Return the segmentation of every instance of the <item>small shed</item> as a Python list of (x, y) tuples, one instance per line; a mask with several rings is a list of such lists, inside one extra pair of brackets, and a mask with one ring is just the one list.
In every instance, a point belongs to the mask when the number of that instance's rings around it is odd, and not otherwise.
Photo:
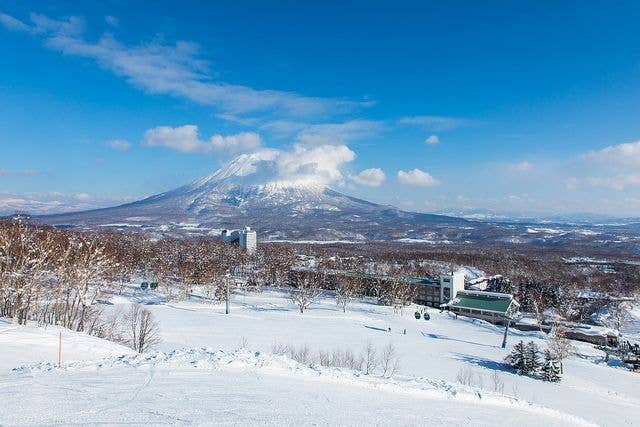
[(511, 294), (477, 291), (464, 290), (458, 292), (455, 298), (445, 305), (450, 311), (463, 316), (481, 319), (496, 324), (503, 324), (505, 317), (511, 318), (518, 312), (520, 305)]

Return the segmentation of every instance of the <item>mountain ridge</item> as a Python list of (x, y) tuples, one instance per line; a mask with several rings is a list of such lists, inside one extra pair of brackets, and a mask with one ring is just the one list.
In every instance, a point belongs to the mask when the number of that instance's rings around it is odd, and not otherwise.
[(362, 240), (375, 239), (383, 240), (409, 238), (440, 239), (439, 232), (443, 225), (463, 225), (467, 220), (441, 215), (407, 212), (392, 206), (378, 204), (343, 193), (318, 180), (312, 179), (314, 175), (292, 176), (283, 175), (275, 162), (275, 154), (271, 149), (256, 153), (241, 155), (212, 173), (175, 189), (122, 205), (85, 211), (39, 216), (42, 221), (59, 226), (82, 227), (141, 228), (177, 234), (207, 234), (223, 228), (234, 228), (246, 225), (254, 227), (264, 237), (277, 239), (288, 238), (299, 238), (325, 240), (338, 239)]
[(590, 225), (579, 223), (542, 222), (529, 219), (511, 220), (484, 215), (462, 218), (453, 216), (403, 211), (397, 207), (378, 204), (343, 193), (330, 187), (325, 175), (307, 165), (280, 165), (276, 150), (266, 150), (239, 156), (208, 175), (174, 189), (136, 201), (112, 207), (35, 217), (39, 221), (58, 227), (92, 230), (142, 231), (160, 237), (189, 237), (218, 236), (222, 229), (249, 226), (256, 230), (260, 241), (342, 242), (389, 241), (437, 246), (446, 245), (490, 244), (495, 247), (525, 244), (548, 248), (572, 247), (590, 251), (618, 249), (630, 253), (640, 249), (639, 224)]

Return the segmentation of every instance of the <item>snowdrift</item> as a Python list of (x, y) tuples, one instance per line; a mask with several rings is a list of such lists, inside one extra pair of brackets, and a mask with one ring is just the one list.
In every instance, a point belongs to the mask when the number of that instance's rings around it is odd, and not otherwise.
[(78, 361), (66, 363), (60, 368), (50, 362), (45, 362), (17, 367), (12, 372), (17, 375), (45, 374), (52, 371), (61, 372), (94, 372), (116, 369), (135, 369), (177, 371), (188, 369), (207, 371), (234, 371), (258, 373), (280, 376), (290, 376), (310, 378), (320, 381), (369, 389), (373, 391), (409, 395), (420, 398), (455, 401), (503, 407), (511, 410), (524, 411), (565, 421), (575, 425), (595, 425), (580, 418), (518, 399), (465, 386), (422, 378), (399, 377), (395, 378), (384, 378), (366, 375), (359, 371), (330, 367), (324, 367), (313, 363), (307, 365), (294, 361), (286, 356), (240, 350), (230, 352), (208, 348), (195, 348), (166, 352), (155, 352), (147, 354), (133, 354), (110, 357), (97, 361)]

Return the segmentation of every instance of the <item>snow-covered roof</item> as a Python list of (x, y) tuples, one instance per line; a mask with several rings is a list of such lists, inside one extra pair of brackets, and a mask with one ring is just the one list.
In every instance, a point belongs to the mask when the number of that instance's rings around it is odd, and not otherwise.
[(592, 336), (619, 336), (619, 332), (613, 329), (601, 326), (590, 325), (584, 324), (573, 324), (575, 325), (567, 326), (567, 331), (580, 334)]

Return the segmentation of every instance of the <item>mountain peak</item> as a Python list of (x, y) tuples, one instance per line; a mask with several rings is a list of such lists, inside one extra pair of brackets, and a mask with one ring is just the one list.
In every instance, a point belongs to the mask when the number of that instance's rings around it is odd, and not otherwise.
[(181, 234), (205, 234), (217, 229), (253, 226), (263, 237), (276, 239), (305, 237), (322, 240), (345, 239), (355, 240), (397, 238), (407, 237), (407, 233), (420, 236), (431, 235), (435, 225), (447, 221), (457, 222), (450, 218), (403, 212), (397, 209), (355, 198), (329, 188), (327, 183), (340, 178), (340, 174), (331, 174), (321, 158), (314, 157), (302, 159), (283, 156), (278, 150), (263, 150), (236, 157), (209, 175), (178, 188), (146, 199), (112, 208), (58, 215), (49, 220), (55, 224), (136, 228)]
[(273, 150), (262, 150), (257, 152), (248, 154), (241, 154), (210, 174), (191, 183), (190, 185), (196, 187), (215, 182), (219, 182), (231, 179), (242, 180), (253, 175), (254, 180), (263, 174), (263, 178), (274, 173), (274, 167), (273, 162), (277, 155), (277, 151)]
[(277, 162), (278, 152), (274, 150), (262, 150), (254, 153), (239, 155), (209, 175), (194, 181), (178, 190), (191, 193), (195, 192), (202, 193), (238, 191), (249, 192), (257, 194), (266, 194), (286, 192), (291, 190), (297, 193), (304, 192), (318, 193), (324, 191), (327, 187), (325, 183), (319, 180), (312, 174), (305, 175), (301, 174), (288, 176), (281, 171)]

